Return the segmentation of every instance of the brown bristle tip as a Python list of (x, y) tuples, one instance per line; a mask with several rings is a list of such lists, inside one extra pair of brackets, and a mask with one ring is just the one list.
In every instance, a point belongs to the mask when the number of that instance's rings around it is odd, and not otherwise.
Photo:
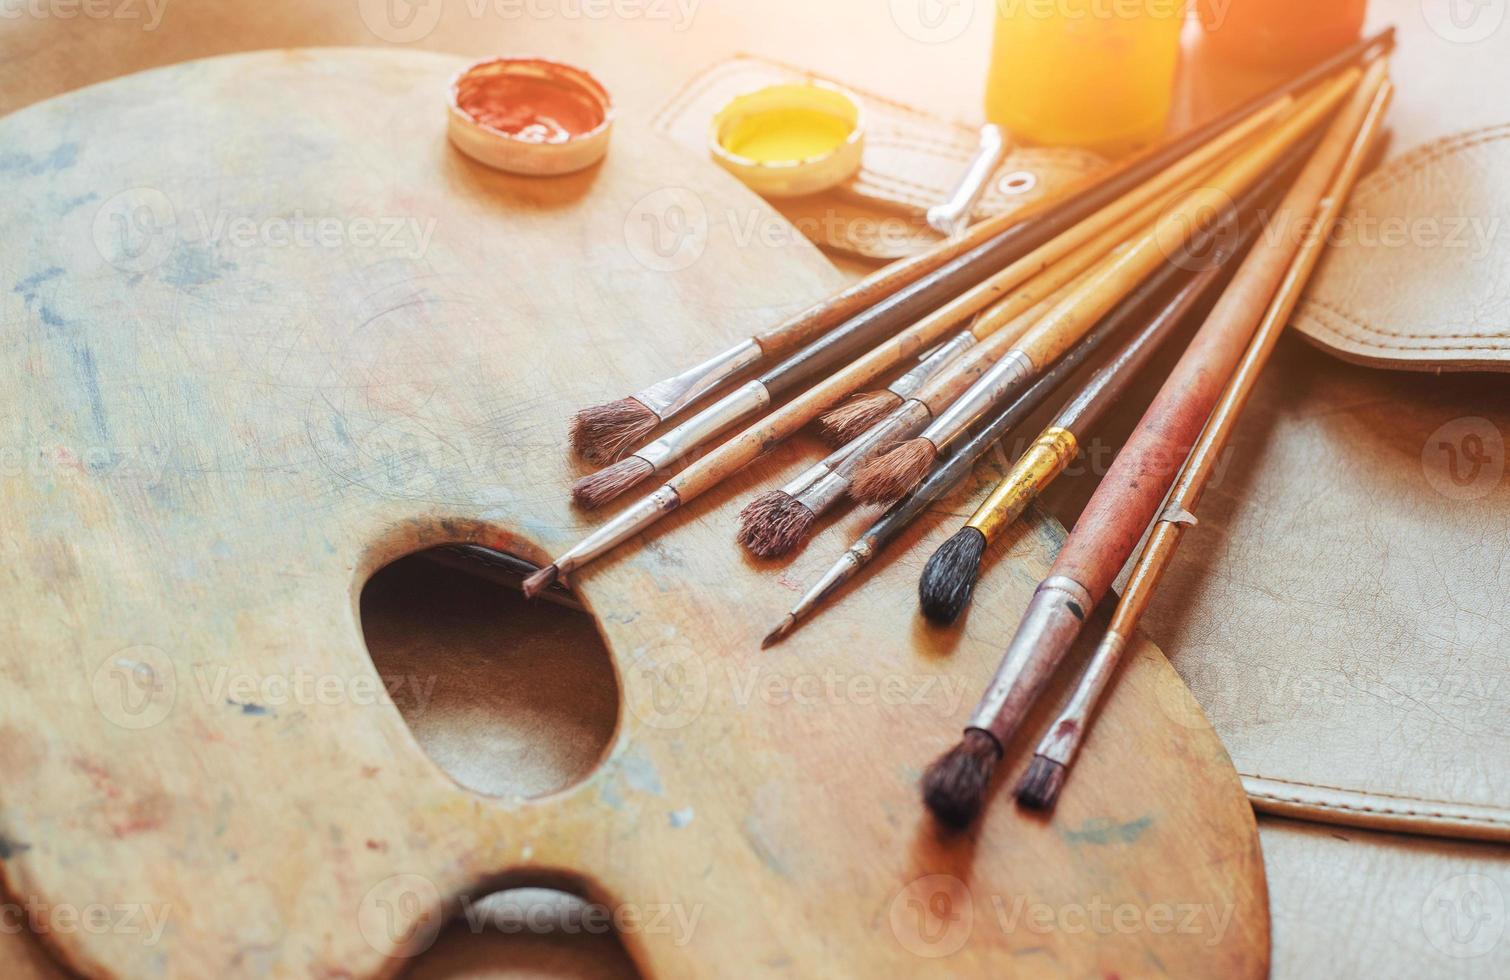
[(850, 495), (863, 503), (890, 503), (902, 497), (927, 475), (937, 459), (937, 451), (931, 442), (921, 437), (903, 443), (881, 456), (871, 459), (859, 468), (851, 485)]
[(932, 763), (925, 772), (922, 783), (924, 802), (937, 820), (948, 828), (959, 830), (968, 827), (980, 813), (991, 778), (1002, 751), (994, 737), (980, 729), (968, 729), (959, 743)]
[(581, 508), (592, 509), (605, 504), (628, 490), (653, 473), (653, 466), (639, 457), (629, 457), (577, 481), (571, 491), (573, 502)]
[(559, 572), (556, 565), (552, 564), (540, 569), (523, 580), (522, 590), (526, 598), (532, 599), (559, 579)]
[(789, 613), (779, 625), (763, 638), (761, 645), (761, 649), (767, 649), (782, 641), (789, 634), (796, 624), (796, 618)]
[(929, 557), (919, 581), (919, 598), (921, 610), (930, 621), (943, 625), (954, 623), (968, 604), (979, 575), (980, 562), (987, 545), (985, 534), (973, 527), (967, 526), (957, 532)]
[(1047, 810), (1052, 808), (1057, 800), (1067, 775), (1067, 767), (1058, 762), (1036, 754), (1016, 787), (1015, 795), (1020, 805), (1034, 810)]
[(613, 402), (583, 409), (575, 414), (570, 424), (570, 441), (575, 452), (589, 461), (600, 463), (614, 462), (620, 459), (654, 430), (661, 420), (654, 412), (632, 397), (626, 397)]
[(836, 444), (847, 443), (863, 434), (882, 420), (902, 404), (902, 399), (889, 390), (867, 392), (852, 396), (845, 402), (822, 416), (819, 421), (820, 430), (827, 439)]
[(804, 540), (815, 521), (815, 516), (810, 509), (785, 491), (769, 491), (757, 497), (741, 511), (737, 541), (755, 556), (762, 558), (772, 558), (785, 554)]

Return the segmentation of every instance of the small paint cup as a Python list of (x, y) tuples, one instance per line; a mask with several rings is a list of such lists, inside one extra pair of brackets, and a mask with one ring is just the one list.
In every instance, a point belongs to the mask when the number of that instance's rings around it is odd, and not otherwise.
[(569, 65), (538, 58), (493, 58), (474, 63), (455, 75), (449, 88), (448, 137), (463, 153), (488, 166), (512, 173), (528, 175), (557, 175), (581, 170), (598, 162), (607, 151), (615, 111), (607, 91), (589, 72)]
[(763, 197), (779, 198), (813, 194), (843, 183), (859, 170), (864, 146), (864, 118), (859, 100), (844, 89), (823, 81), (772, 85), (734, 98), (712, 117), (709, 133), (709, 148), (714, 160)]

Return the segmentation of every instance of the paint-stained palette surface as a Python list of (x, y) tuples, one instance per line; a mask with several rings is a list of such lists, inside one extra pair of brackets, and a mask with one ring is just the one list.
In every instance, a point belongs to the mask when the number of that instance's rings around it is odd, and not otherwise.
[(6, 478), (0, 482), (0, 767), (0, 840), (7, 888), (54, 903), (148, 904), (170, 911), (157, 944), (123, 931), (53, 932), (52, 952), (88, 974), (213, 976), (395, 973), (459, 901), (510, 883), (561, 882), (610, 905), (697, 910), (690, 937), (641, 928), (622, 938), (644, 974), (1004, 975), (1029, 963), (1045, 972), (1261, 976), (1267, 963), (1267, 910), (1253, 819), (1221, 747), (1158, 650), (1139, 647), (1052, 822), (1022, 817), (1002, 792), (975, 835), (938, 841), (915, 796), (916, 774), (955, 734), (1061, 533), (1038, 522), (1009, 544), (962, 631), (928, 630), (911, 610), (916, 569), (949, 522), (924, 521), (885, 568), (777, 651), (759, 653), (758, 638), (863, 516), (830, 527), (787, 567), (753, 567), (732, 543), (732, 518), (745, 496), (811, 459), (786, 449), (575, 583), (601, 628), (623, 696), (606, 759), (572, 787), (531, 802), (464, 791), (427, 758), (393, 704), (374, 697), (356, 599), (374, 569), (425, 544), (474, 539), (537, 559), (577, 538), (590, 524), (570, 510), (563, 491), (577, 471), (562, 453), (569, 410), (622, 393), (801, 307), (837, 285), (836, 273), (797, 237), (748, 236), (751, 223), (779, 220), (715, 166), (624, 124), (604, 164), (573, 177), (534, 181), (487, 172), (445, 143), (442, 93), (455, 59), (404, 52), (260, 53), (187, 64), (80, 91), (0, 120), (0, 337)]

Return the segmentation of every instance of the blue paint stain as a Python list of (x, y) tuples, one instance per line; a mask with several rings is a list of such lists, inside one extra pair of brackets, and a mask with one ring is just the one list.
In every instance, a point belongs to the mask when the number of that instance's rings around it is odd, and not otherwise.
[(1066, 841), (1072, 844), (1108, 845), (1114, 843), (1130, 844), (1136, 842), (1153, 822), (1152, 816), (1145, 816), (1122, 824), (1108, 818), (1097, 818), (1086, 821), (1079, 830), (1067, 829), (1062, 832)]
[(211, 246), (184, 243), (172, 253), (165, 271), (164, 280), (175, 288), (186, 289), (209, 284), (220, 280), (223, 275), (236, 269), (236, 264), (220, 258)]
[(5, 860), (31, 849), (31, 845), (23, 842), (12, 840), (0, 834), (0, 860)]
[(64, 199), (58, 206), (56, 213), (58, 217), (63, 217), (85, 204), (92, 202), (98, 198), (98, 194), (93, 192), (82, 195)]
[(98, 371), (93, 352), (86, 346), (76, 345), (73, 350), (73, 360), (82, 380), (89, 405), (91, 417), (100, 436), (106, 437), (109, 431), (100, 384)]
[(651, 762), (639, 757), (625, 755), (620, 762), (620, 767), (627, 785), (639, 791), (659, 796), (664, 792), (657, 770)]
[(75, 142), (67, 142), (59, 145), (46, 155), (38, 156), (20, 152), (15, 152), (0, 154), (0, 173), (22, 176), (38, 176), (67, 169), (77, 163), (79, 144)]
[(248, 702), (245, 703), (236, 701), (233, 699), (228, 699), (227, 704), (240, 708), (243, 715), (260, 716), (265, 716), (273, 713), (268, 708), (259, 704)]
[(62, 267), (52, 266), (21, 280), (13, 287), (13, 291), (21, 296), (29, 303), (36, 299), (37, 287), (49, 281), (62, 277), (65, 273)]

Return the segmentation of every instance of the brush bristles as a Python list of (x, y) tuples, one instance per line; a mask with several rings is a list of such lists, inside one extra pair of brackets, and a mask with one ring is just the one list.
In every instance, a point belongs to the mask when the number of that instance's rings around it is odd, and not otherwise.
[(583, 409), (575, 414), (570, 425), (570, 440), (574, 451), (587, 460), (599, 464), (616, 462), (638, 445), (654, 430), (661, 420), (654, 412), (632, 397), (627, 397), (613, 402)]
[(740, 529), (737, 535), (738, 542), (754, 555), (761, 558), (771, 558), (786, 554), (804, 540), (815, 522), (815, 515), (810, 509), (785, 491), (776, 490), (763, 493), (750, 502), (740, 513)]
[(937, 459), (937, 451), (931, 442), (922, 438), (915, 438), (901, 444), (883, 455), (870, 459), (859, 468), (851, 484), (850, 495), (861, 502), (878, 504), (892, 502), (902, 497), (927, 475)]
[(1067, 775), (1067, 767), (1058, 762), (1035, 754), (1028, 769), (1016, 787), (1016, 796), (1019, 804), (1030, 809), (1043, 810), (1051, 809), (1057, 800)]
[(819, 424), (823, 436), (832, 443), (841, 445), (849, 442), (863, 434), (880, 422), (902, 404), (902, 398), (889, 390), (864, 392), (850, 397), (847, 401), (820, 417)]
[(639, 457), (630, 457), (578, 480), (571, 489), (572, 501), (581, 508), (592, 509), (607, 503), (625, 492), (653, 473), (653, 466)]
[(978, 578), (981, 559), (987, 546), (985, 534), (973, 527), (967, 526), (962, 528), (936, 550), (926, 563), (919, 581), (919, 597), (921, 610), (929, 620), (942, 625), (952, 624), (968, 605)]
[(986, 732), (974, 728), (968, 730), (956, 746), (933, 762), (925, 772), (922, 782), (924, 802), (937, 820), (944, 825), (955, 830), (967, 828), (980, 813), (995, 768), (1003, 753), (995, 738)]
[(796, 624), (796, 619), (794, 615), (788, 614), (777, 627), (770, 632), (762, 641), (761, 645), (762, 649), (767, 649), (782, 641), (792, 630)]
[(526, 598), (532, 599), (559, 579), (559, 570), (555, 564), (551, 564), (540, 569), (523, 580), (522, 590)]

